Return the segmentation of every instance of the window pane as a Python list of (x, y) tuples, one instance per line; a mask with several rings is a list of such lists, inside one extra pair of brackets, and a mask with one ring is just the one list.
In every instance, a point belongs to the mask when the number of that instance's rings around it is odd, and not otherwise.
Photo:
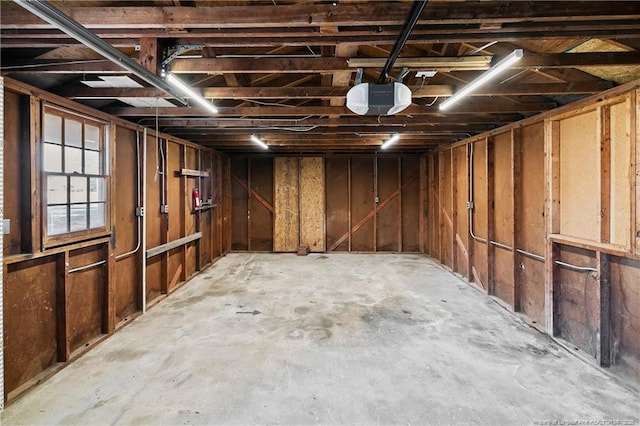
[(87, 202), (87, 178), (83, 177), (70, 177), (70, 203)]
[(85, 125), (85, 148), (93, 150), (99, 150), (99, 128), (91, 125)]
[(105, 224), (105, 203), (91, 203), (90, 206), (90, 228), (94, 228), (103, 227)]
[(50, 172), (62, 172), (62, 148), (60, 145), (56, 145), (45, 143), (44, 146), (43, 158), (44, 170)]
[(90, 178), (89, 180), (90, 202), (102, 201), (106, 201), (105, 190), (105, 178)]
[(70, 231), (72, 232), (87, 229), (87, 204), (75, 204), (70, 206)]
[(96, 151), (85, 151), (85, 174), (101, 174), (100, 159), (100, 153)]
[[(47, 176), (47, 195), (46, 204), (67, 204), (67, 176)], [(66, 206), (65, 208), (65, 215), (66, 213)]]
[(51, 236), (52, 235), (62, 234), (68, 232), (67, 225), (67, 206), (47, 206), (47, 235)]
[(65, 173), (82, 173), (82, 150), (77, 148), (71, 148), (65, 147)]
[(62, 135), (62, 119), (61, 117), (49, 114), (45, 114), (44, 125), (44, 141), (51, 143), (61, 144), (62, 140), (61, 133)]
[(65, 121), (65, 145), (70, 146), (82, 147), (82, 123), (78, 121), (66, 118)]

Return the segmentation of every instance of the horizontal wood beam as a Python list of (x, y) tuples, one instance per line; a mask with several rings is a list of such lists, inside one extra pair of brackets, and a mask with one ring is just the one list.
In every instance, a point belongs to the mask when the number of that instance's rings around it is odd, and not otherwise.
[[(171, 64), (171, 72), (178, 74), (206, 74), (211, 75), (231, 73), (329, 73), (337, 71), (354, 71), (352, 63), (365, 65), (372, 68), (382, 68), (386, 58), (262, 58), (244, 57), (242, 58), (214, 58), (176, 59)], [(593, 53), (525, 54), (523, 58), (511, 67), (516, 69), (543, 68), (566, 68), (592, 66), (640, 65), (640, 52), (597, 52)], [(3, 64), (3, 68), (14, 73), (30, 72), (75, 74), (98, 73), (102, 74), (123, 73), (122, 67), (108, 61), (66, 62), (57, 62), (48, 60), (45, 64), (40, 61), (30, 61), (17, 64)], [(405, 58), (396, 62), (395, 66), (406, 66), (412, 70), (431, 69), (448, 71), (483, 70), (489, 68), (489, 63), (484, 61), (490, 56), (474, 57), (443, 58), (435, 57)], [(482, 61), (473, 62), (480, 57)], [(464, 64), (473, 64), (470, 68)]]
[[(411, 4), (396, 2), (376, 2), (361, 4), (303, 4), (272, 6), (176, 7), (60, 7), (61, 11), (88, 28), (168, 28), (184, 30), (194, 28), (306, 27), (313, 26), (353, 26), (402, 25), (408, 13)], [(506, 2), (497, 8), (493, 2), (445, 2), (428, 4), (419, 23), (424, 24), (452, 23), (457, 24), (491, 22), (500, 24), (525, 21), (533, 22), (566, 21), (578, 21), (585, 18), (603, 20), (640, 18), (640, 5), (634, 1), (617, 2), (614, 8), (609, 1), (572, 2), (537, 1), (533, 2)], [(3, 4), (3, 12), (0, 21), (3, 29), (38, 28), (50, 29), (50, 25), (16, 6)]]
[[(325, 99), (344, 98), (350, 87), (208, 87), (199, 89), (205, 98), (221, 99)], [(470, 96), (492, 96), (497, 95), (508, 96), (531, 95), (576, 94), (592, 94), (612, 88), (614, 83), (605, 81), (588, 82), (560, 83), (501, 85), (487, 85), (470, 94)], [(64, 96), (73, 99), (104, 99), (150, 97), (170, 98), (166, 93), (154, 88), (98, 88), (83, 87), (79, 88), (64, 88)], [(463, 86), (437, 85), (428, 85), (422, 86), (410, 86), (413, 98), (424, 98), (440, 96), (450, 96)]]
[[(366, 135), (376, 133), (384, 133), (407, 132), (420, 133), (422, 136), (430, 134), (453, 133), (477, 133), (490, 130), (496, 127), (494, 124), (480, 124), (451, 123), (447, 124), (431, 124), (407, 127), (403, 126), (392, 126), (381, 124), (377, 127), (357, 126), (323, 127), (309, 126), (288, 126), (289, 129), (299, 129), (298, 131), (281, 128), (256, 127), (251, 131), (259, 132), (266, 135), (278, 134), (285, 138), (298, 138), (302, 135), (328, 135), (327, 137), (346, 134), (361, 134)], [(233, 135), (247, 135), (247, 129), (219, 128), (202, 128), (162, 129), (176, 135), (187, 138), (195, 136), (208, 135), (220, 137), (230, 137)]]
[[(244, 58), (224, 58), (176, 59), (171, 64), (171, 73), (205, 73), (209, 74), (224, 73), (288, 73), (313, 72), (355, 71), (355, 68), (380, 68), (384, 66), (387, 58), (321, 58), (255, 58), (248, 57)], [(485, 70), (489, 68), (491, 63), (491, 56), (469, 56), (465, 57), (435, 57), (399, 58), (394, 66), (398, 68), (406, 67), (411, 68), (445, 70), (449, 71), (462, 70)]]
[(588, 53), (564, 53), (550, 54), (530, 55), (525, 53), (522, 59), (514, 64), (513, 68), (519, 69), (538, 68), (565, 68), (591, 66), (607, 66), (630, 65), (636, 65), (640, 64), (640, 52), (590, 52)]
[(148, 259), (171, 250), (202, 238), (202, 232), (197, 232), (193, 234), (161, 245), (147, 250), (146, 253), (146, 258)]
[[(95, 29), (94, 33), (118, 48), (132, 48), (138, 44), (140, 38), (148, 37), (161, 39), (172, 38), (175, 44), (201, 44), (206, 47), (265, 46), (287, 45), (292, 46), (349, 44), (393, 44), (398, 34), (399, 26), (378, 26), (379, 31), (373, 32), (369, 29), (347, 28), (341, 29), (339, 33), (327, 33), (308, 28), (246, 28), (242, 30), (195, 29), (188, 32), (182, 30), (137, 28), (131, 29)], [(606, 21), (564, 22), (503, 26), (498, 33), (481, 30), (478, 25), (451, 25), (441, 26), (434, 24), (422, 27), (418, 26), (412, 31), (412, 36), (406, 44), (450, 42), (512, 41), (541, 38), (547, 39), (570, 38), (582, 39), (594, 37), (614, 39), (637, 38), (640, 33), (636, 20), (622, 20), (620, 21)], [(57, 30), (23, 30), (5, 30), (1, 33), (3, 48), (52, 48), (81, 44), (76, 40)]]
[[(319, 126), (328, 127), (351, 126), (396, 126), (406, 128), (431, 124), (460, 123), (470, 124), (505, 123), (516, 121), (522, 118), (520, 114), (497, 113), (490, 116), (471, 114), (438, 115), (414, 117), (410, 116), (352, 116), (333, 119), (329, 118), (275, 119), (255, 119), (249, 118), (241, 120), (212, 119), (206, 118), (202, 119), (194, 118), (159, 118), (159, 127), (163, 129), (169, 129), (173, 127), (191, 127), (196, 128), (200, 127), (221, 129), (230, 128), (284, 127), (299, 126)], [(155, 117), (140, 121), (142, 123), (155, 123)]]
[[(349, 139), (345, 140), (335, 139), (319, 139), (311, 137), (300, 138), (293, 140), (274, 138), (270, 138), (266, 140), (267, 144), (286, 146), (305, 146), (312, 144), (319, 146), (357, 146), (380, 145), (387, 137), (381, 136), (377, 138), (357, 139)], [(416, 145), (436, 145), (443, 142), (447, 142), (458, 138), (442, 136), (437, 139), (432, 139), (426, 138), (422, 139), (416, 138), (412, 139), (403, 137), (397, 144)], [(217, 146), (251, 146), (256, 145), (247, 139), (243, 140), (207, 140), (200, 143), (206, 146), (214, 145)]]
[[(239, 117), (299, 116), (303, 117), (310, 116), (341, 115), (352, 116), (356, 115), (345, 107), (315, 106), (304, 106), (300, 107), (240, 107), (236, 108), (230, 107), (219, 107), (217, 117), (233, 116)], [(509, 104), (496, 102), (477, 105), (470, 103), (461, 104), (447, 111), (447, 115), (475, 113), (476, 114), (509, 113), (538, 112), (549, 110), (558, 105), (554, 103), (519, 103)], [(158, 117), (168, 117), (211, 116), (209, 112), (196, 108), (184, 107), (166, 108), (140, 107), (124, 107), (108, 110), (109, 113), (120, 116)], [(398, 115), (441, 115), (440, 111), (435, 107), (410, 106)]]

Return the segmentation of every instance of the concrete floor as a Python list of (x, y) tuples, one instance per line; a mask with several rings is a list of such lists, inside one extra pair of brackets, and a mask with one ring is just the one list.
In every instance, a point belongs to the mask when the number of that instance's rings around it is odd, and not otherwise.
[[(480, 424), (489, 425), (538, 424), (640, 424), (640, 395), (614, 382), (608, 375), (580, 360), (426, 258), (412, 255), (333, 254), (302, 257), (286, 254), (230, 254), (146, 314), (10, 406), (2, 415), (3, 424)], [(556, 421), (601, 421), (609, 419), (620, 423), (552, 423)]]

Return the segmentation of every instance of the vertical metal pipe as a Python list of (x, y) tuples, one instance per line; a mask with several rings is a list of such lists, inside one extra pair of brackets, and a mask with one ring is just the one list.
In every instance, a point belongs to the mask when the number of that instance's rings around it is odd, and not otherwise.
[(142, 278), (142, 293), (141, 297), (142, 307), (142, 314), (146, 313), (146, 262), (147, 240), (147, 222), (146, 217), (147, 195), (147, 129), (144, 128), (142, 141), (143, 145), (141, 162), (142, 160), (142, 185), (143, 199), (141, 211), (142, 217), (142, 251), (141, 256)]
[(3, 274), (4, 269), (3, 260), (3, 245), (4, 223), (4, 135), (4, 79), (0, 76), (0, 413), (4, 408), (4, 347), (3, 324), (4, 320), (3, 301)]

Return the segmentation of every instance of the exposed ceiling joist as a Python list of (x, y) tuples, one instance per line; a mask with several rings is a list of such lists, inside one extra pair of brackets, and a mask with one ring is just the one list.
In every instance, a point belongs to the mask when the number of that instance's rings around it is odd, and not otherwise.
[[(334, 26), (363, 26), (402, 25), (412, 4), (396, 2), (373, 2), (365, 7), (361, 4), (339, 3), (335, 6), (328, 4), (302, 4), (277, 6), (251, 6), (251, 13), (241, 6), (201, 7), (90, 7), (61, 8), (62, 11), (89, 29), (103, 28), (134, 28), (139, 27), (165, 29), (206, 28), (218, 28), (222, 29), (260, 27), (264, 28), (285, 27), (303, 27), (327, 25)], [(435, 2), (429, 6), (427, 11), (419, 22), (423, 24), (467, 24), (489, 22), (508, 23), (525, 21), (529, 22), (578, 21), (588, 18), (592, 20), (640, 19), (640, 9), (637, 2), (631, 1), (616, 2), (615, 7), (608, 1), (597, 1), (581, 2), (579, 6), (554, 1), (518, 2), (504, 2), (497, 8), (493, 2)], [(4, 29), (45, 29), (51, 27), (34, 16), (9, 7), (3, 7), (1, 22)]]
[[(89, 2), (63, 1), (54, 3), (127, 57), (145, 63), (152, 73), (165, 58), (162, 51), (176, 45), (202, 45), (203, 49), (186, 53), (171, 62), (170, 69), (221, 109), (215, 117), (196, 107), (122, 107), (123, 103), (152, 106), (154, 98), (164, 102), (171, 97), (152, 87), (88, 87), (81, 82), (105, 76), (127, 78), (119, 65), (87, 55), (87, 47), (11, 3), (3, 1), (0, 22), (2, 74), (145, 125), (158, 125), (162, 131), (229, 152), (250, 152), (254, 147), (247, 135), (259, 131), (275, 152), (364, 152), (377, 150), (391, 132), (404, 134), (394, 149), (419, 152), (500, 126), (640, 77), (640, 1), (617, 2), (603, 1), (487, 1), (431, 0), (426, 6), (388, 76), (397, 78), (402, 67), (412, 71), (402, 79), (412, 92), (413, 105), (395, 116), (366, 117), (354, 115), (343, 105), (358, 68), (363, 68), (363, 82), (376, 82), (410, 10), (412, 2), (351, 0), (332, 4), (324, 0), (235, 2), (170, 2), (159, 0), (132, 3), (97, 0)], [(441, 112), (438, 105), (514, 49), (524, 49), (525, 57), (493, 83), (481, 87), (451, 111)], [(417, 78), (415, 71), (438, 71), (432, 78)], [(580, 53), (569, 53), (580, 45)]]

